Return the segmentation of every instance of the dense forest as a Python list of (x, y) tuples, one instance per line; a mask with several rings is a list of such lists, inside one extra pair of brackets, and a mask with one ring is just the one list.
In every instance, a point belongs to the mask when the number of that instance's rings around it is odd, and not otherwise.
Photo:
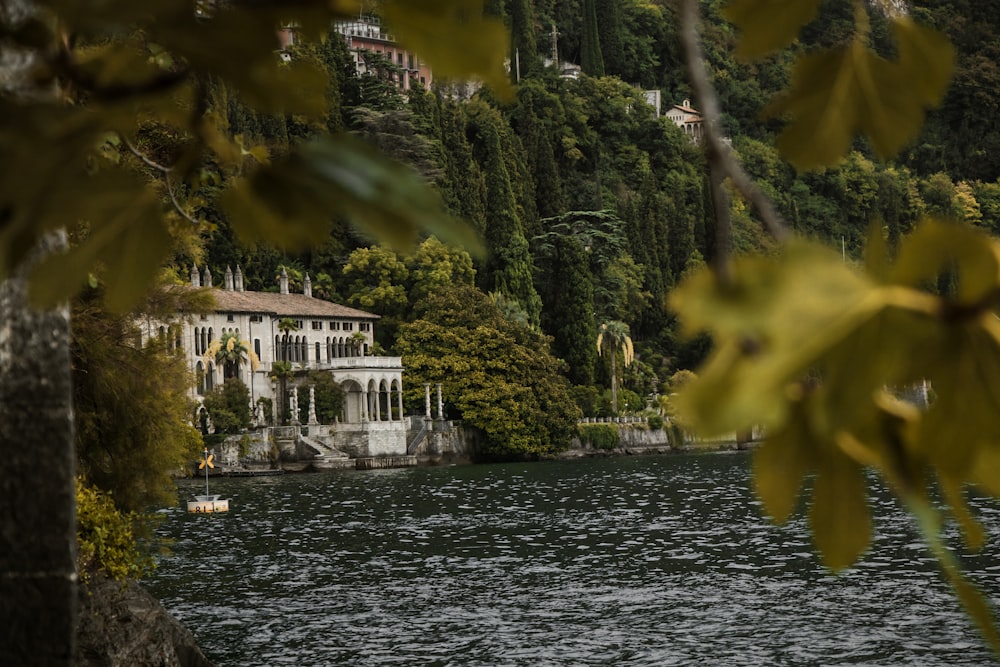
[[(652, 407), (705, 356), (707, 340), (681, 340), (667, 302), (668, 293), (686, 273), (714, 257), (712, 205), (701, 148), (647, 104), (644, 90), (661, 90), (664, 111), (692, 97), (679, 49), (675, 3), (670, 0), (492, 0), (486, 7), (507, 22), (518, 63), (515, 94), (508, 98), (484, 88), (469, 96), (455, 94), (462, 87), (436, 80), (430, 90), (401, 91), (393, 84), (394, 65), (379, 54), (365, 53), (366, 73), (358, 74), (343, 39), (335, 31), (319, 41), (302, 40), (290, 49), (291, 58), (317, 64), (330, 76), (325, 125), (297, 117), (258, 114), (241, 103), (238, 92), (212, 82), (211, 109), (246, 146), (249, 161), (260, 146), (273, 156), (314, 133), (348, 130), (416, 170), (435, 187), (449, 213), (476, 227), (486, 248), (471, 255), (428, 238), (408, 255), (377, 246), (345, 220), (332, 221), (328, 239), (305, 254), (290, 255), (268, 246), (239, 244), (212, 198), (211, 178), (227, 179), (240, 167), (222, 166), (188, 203), (212, 224), (204, 254), (180, 252), (175, 260), (178, 277), (199, 259), (220, 276), (227, 266), (241, 265), (250, 290), (273, 290), (280, 267), (287, 267), (294, 283), (309, 273), (315, 294), (379, 314), (378, 344), (387, 353), (404, 355), (413, 406), (420, 405), (423, 381), (444, 381), (449, 414), (485, 428), (495, 446), (513, 453), (543, 453), (567, 446), (570, 431), (553, 427), (581, 415), (607, 415)], [(788, 81), (789, 53), (750, 63), (735, 58), (735, 29), (721, 18), (722, 1), (705, 2), (704, 52), (722, 106), (724, 130), (736, 155), (796, 232), (843, 249), (847, 262), (859, 258), (870, 220), (879, 219), (890, 247), (925, 213), (958, 219), (997, 233), (1000, 223), (1000, 132), (996, 120), (1000, 17), (979, 6), (975, 22), (965, 0), (924, 0), (914, 3), (913, 17), (947, 32), (958, 49), (957, 72), (943, 105), (931, 113), (921, 136), (893, 163), (881, 163), (862, 139), (838, 167), (799, 173), (780, 158), (773, 142), (782, 120), (767, 115), (768, 102)], [(846, 40), (855, 31), (850, 3), (826, 2), (791, 52)], [(731, 203), (736, 253), (770, 251), (770, 244), (748, 204), (734, 191)], [(496, 396), (552, 421), (524, 437), (512, 437), (511, 413), (484, 417), (483, 406)], [(611, 361), (625, 347), (598, 347), (598, 332), (611, 323), (634, 343), (634, 362), (612, 373)], [(877, 51), (892, 52), (886, 18), (873, 2), (870, 37)], [(171, 138), (148, 126), (140, 136), (141, 148), (155, 156), (170, 150)], [(563, 77), (551, 56), (583, 67), (577, 77)], [(440, 345), (448, 330), (465, 332), (465, 342)], [(475, 359), (491, 371), (477, 380), (468, 360)]]

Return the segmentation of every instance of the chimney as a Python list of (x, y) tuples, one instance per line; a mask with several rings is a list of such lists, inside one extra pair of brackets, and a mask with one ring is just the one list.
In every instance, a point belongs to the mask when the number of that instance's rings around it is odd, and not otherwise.
[(234, 277), (231, 269), (228, 265), (224, 277), (224, 287), (226, 291), (234, 291)]
[(279, 277), (279, 293), (283, 295), (288, 294), (288, 277), (286, 269), (283, 266)]
[(236, 291), (243, 292), (244, 290), (243, 275), (241, 269), (238, 264), (235, 274), (235, 287)]
[(209, 268), (207, 266), (203, 273), (203, 287), (213, 287), (212, 280), (212, 275)]
[(191, 285), (196, 288), (201, 287), (201, 278), (200, 273), (196, 265), (193, 263), (191, 270), (190, 277)]
[(311, 281), (308, 273), (306, 273), (303, 283), (303, 291), (304, 295), (308, 297), (312, 297)]

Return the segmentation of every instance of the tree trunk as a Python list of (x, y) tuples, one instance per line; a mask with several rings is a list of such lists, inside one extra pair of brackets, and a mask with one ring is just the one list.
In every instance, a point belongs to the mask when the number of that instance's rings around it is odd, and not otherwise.
[[(24, 277), (15, 276), (0, 285), (0, 446), (3, 450), (0, 459), (0, 665), (73, 665), (77, 608), (74, 445), (72, 411), (69, 310), (67, 306), (44, 312), (28, 307)], [(54, 238), (49, 237), (46, 250), (51, 250)]]
[(611, 380), (612, 402), (613, 411), (616, 417), (619, 413), (618, 408), (617, 385), (616, 358), (617, 354), (617, 350), (613, 348), (611, 355)]
[[(40, 243), (34, 256), (25, 260), (16, 274), (0, 284), (0, 665), (71, 666), (75, 659), (77, 607), (74, 438), (73, 434), (69, 306), (47, 311), (34, 310), (27, 305), (26, 269), (39, 257), (65, 245), (65, 235), (52, 233)], [(33, 63), (33, 52), (12, 47), (9, 42), (0, 49), (0, 93), (17, 98), (45, 98), (54, 91), (40, 89), (29, 71)], [(15, 28), (34, 12), (30, 0), (3, 0), (0, 4), (0, 23), (6, 31)]]

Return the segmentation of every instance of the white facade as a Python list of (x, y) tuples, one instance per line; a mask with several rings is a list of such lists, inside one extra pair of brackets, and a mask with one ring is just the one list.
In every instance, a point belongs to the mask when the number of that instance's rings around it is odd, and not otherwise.
[(690, 107), (690, 100), (685, 99), (681, 105), (673, 105), (666, 113), (667, 118), (670, 120), (688, 136), (692, 141), (697, 142), (701, 141), (703, 134), (703, 119), (701, 113)]
[[(214, 311), (201, 315), (181, 316), (169, 327), (157, 322), (146, 322), (143, 326), (144, 339), (170, 331), (171, 344), (182, 347), (189, 368), (198, 380), (190, 395), (196, 400), (226, 381), (226, 376), (237, 377), (249, 388), (251, 406), (256, 406), (260, 398), (270, 399), (275, 406), (291, 399), (287, 397), (277, 398), (278, 382), (271, 379), (273, 363), (286, 361), (292, 371), (285, 388), (308, 384), (306, 374), (311, 371), (329, 372), (345, 393), (345, 407), (334, 429), (370, 439), (370, 432), (377, 433), (371, 455), (405, 452), (405, 431), (402, 396), (402, 362), (400, 357), (368, 356), (373, 344), (373, 328), (377, 315), (313, 297), (309, 277), (304, 280), (303, 293), (289, 293), (287, 276), (283, 270), (278, 293), (244, 291), (242, 274), (238, 266), (235, 274), (227, 269), (223, 288), (212, 287), (211, 273), (192, 269), (190, 289), (210, 289), (215, 302)], [(211, 344), (228, 333), (236, 334), (260, 361), (254, 370), (249, 359), (237, 367), (223, 368), (206, 352)], [(257, 426), (275, 426), (262, 423), (255, 412)], [(296, 325), (294, 330), (286, 330), (289, 320)]]

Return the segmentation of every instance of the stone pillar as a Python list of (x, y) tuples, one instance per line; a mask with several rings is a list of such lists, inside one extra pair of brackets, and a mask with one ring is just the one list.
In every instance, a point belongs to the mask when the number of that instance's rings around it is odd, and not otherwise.
[(315, 399), (315, 389), (314, 385), (310, 385), (309, 390), (309, 404), (308, 423), (311, 425), (319, 424), (316, 412)]
[(436, 383), (437, 397), (437, 403), (438, 419), (444, 419), (443, 410), (442, 391), (442, 387), (441, 383)]
[(431, 409), (431, 402), (430, 383), (425, 383), (425, 418), (430, 419), (432, 418)]
[(369, 405), (368, 404), (369, 398), (368, 389), (362, 389), (361, 395), (361, 399), (360, 412), (361, 422), (367, 422), (368, 420)]
[[(65, 305), (44, 312), (29, 307), (23, 269), (0, 285), (0, 446), (4, 452), (0, 459), (0, 586), (0, 664), (66, 667), (75, 664), (77, 605), (74, 442), (72, 412), (69, 308)], [(64, 236), (52, 234), (43, 244), (49, 252), (63, 245)]]
[(299, 418), (299, 411), (297, 393), (297, 388), (292, 388), (289, 393), (289, 400), (291, 423), (296, 426), (300, 423)]
[(399, 417), (399, 421), (403, 421), (404, 417), (403, 396), (401, 386), (400, 389), (397, 393), (398, 413)]

